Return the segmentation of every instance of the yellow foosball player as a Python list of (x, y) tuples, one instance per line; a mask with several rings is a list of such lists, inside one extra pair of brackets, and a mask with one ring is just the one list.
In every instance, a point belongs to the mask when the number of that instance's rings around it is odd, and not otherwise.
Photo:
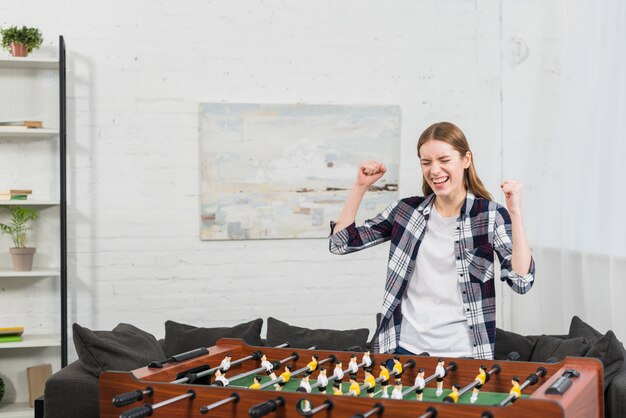
[(310, 372), (317, 370), (318, 366), (318, 362), (319, 356), (316, 354), (314, 354), (313, 356), (312, 354), (311, 361), (307, 364), (307, 368), (308, 366)]
[(395, 374), (395, 378), (399, 379), (402, 377), (403, 371), (403, 366), (401, 362), (400, 361), (398, 356), (394, 356), (393, 360), (394, 366), (393, 364), (393, 369), (396, 373)]
[(341, 390), (341, 383), (337, 381), (336, 380), (333, 384), (333, 394), (339, 396), (343, 395), (343, 393)]
[(389, 371), (384, 363), (380, 363), (379, 368), (380, 366), (380, 370), (378, 378), (381, 379), (381, 386), (382, 392), (381, 397), (384, 398), (389, 398), (388, 389), (390, 374), (389, 376)]
[(285, 384), (290, 380), (291, 376), (292, 367), (290, 365), (286, 365), (285, 367), (285, 371), (279, 376), (279, 380), (275, 387), (277, 391), (281, 391)]
[(349, 395), (357, 397), (360, 396), (360, 386), (356, 380), (357, 376), (355, 373), (351, 373), (350, 376), (350, 385), (348, 393)]
[(478, 385), (474, 387), (472, 395), (470, 399), (470, 403), (475, 403), (478, 398), (478, 395), (480, 391), (486, 380), (487, 376), (486, 370), (486, 366), (482, 365), (479, 368), (479, 373), (474, 380), (480, 383)]
[(261, 387), (260, 380), (262, 379), (258, 376), (254, 376), (253, 378), (253, 382), (249, 387), (249, 389), (260, 389)]
[(366, 392), (370, 398), (374, 396), (375, 386), (376, 384), (375, 379), (371, 372), (373, 371), (369, 368), (365, 368), (364, 371), (365, 377), (364, 382), (367, 386)]
[(454, 384), (452, 387), (452, 391), (445, 397), (443, 401), (445, 402), (454, 403), (458, 403), (459, 394), (460, 386), (459, 384)]
[(519, 377), (515, 376), (514, 376), (511, 381), (512, 387), (510, 391), (511, 395), (515, 396), (515, 399), (519, 398), (521, 395), (520, 381)]

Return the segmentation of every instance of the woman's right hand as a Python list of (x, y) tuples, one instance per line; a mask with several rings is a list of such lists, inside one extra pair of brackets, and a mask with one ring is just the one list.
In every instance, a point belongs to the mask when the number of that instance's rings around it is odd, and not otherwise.
[(381, 163), (376, 161), (365, 161), (360, 164), (358, 172), (356, 184), (363, 187), (368, 187), (377, 181), (384, 175), (387, 170), (385, 166)]

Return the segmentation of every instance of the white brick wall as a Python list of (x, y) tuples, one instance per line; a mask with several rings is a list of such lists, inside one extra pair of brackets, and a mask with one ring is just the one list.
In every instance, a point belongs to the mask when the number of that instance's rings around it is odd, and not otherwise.
[[(174, 3), (170, 1), (30, 1), (3, 4), (0, 24), (39, 25), (49, 43), (59, 34), (65, 35), (69, 60), (69, 236), (70, 320), (95, 329), (109, 329), (124, 320), (162, 337), (164, 320), (170, 319), (202, 326), (228, 325), (270, 315), (300, 326), (338, 328), (374, 327), (374, 314), (379, 310), (385, 274), (387, 245), (359, 254), (336, 258), (328, 253), (326, 240), (294, 240), (223, 242), (200, 242), (198, 202), (199, 182), (197, 115), (199, 102), (315, 103), (400, 105), (402, 111), (401, 196), (419, 193), (421, 177), (415, 151), (416, 140), (423, 129), (434, 121), (449, 120), (461, 125), (473, 146), (478, 170), (489, 189), (497, 195), (502, 174), (503, 82), (515, 84), (518, 79), (503, 79), (512, 45), (501, 30), (502, 13), (521, 28), (536, 17), (489, 0), (326, 1), (228, 0)], [(547, 14), (561, 4), (524, 0)], [(537, 25), (528, 28), (534, 35), (543, 36)], [(302, 305), (322, 310), (314, 313)], [(55, 50), (47, 46), (40, 54)]]

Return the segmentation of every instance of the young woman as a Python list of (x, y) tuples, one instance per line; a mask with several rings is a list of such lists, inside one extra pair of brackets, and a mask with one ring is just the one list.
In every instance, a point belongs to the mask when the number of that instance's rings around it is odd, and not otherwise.
[(330, 251), (335, 254), (345, 254), (390, 241), (390, 248), (383, 306), (383, 316), (373, 340), (373, 352), (408, 354), (427, 352), (432, 355), (454, 357), (493, 358), (496, 326), (496, 312), (494, 282), (494, 251), (500, 262), (500, 276), (516, 293), (525, 294), (533, 285), (535, 268), (522, 224), (521, 205), (522, 184), (507, 180), (501, 186), (506, 198), (507, 209), (493, 201), (476, 173), (468, 143), (462, 131), (452, 123), (442, 122), (428, 127), (419, 138), (417, 149), (423, 176), (423, 196), (405, 198), (391, 205), (373, 219), (365, 221), (363, 226), (356, 227), (354, 221), (363, 196), (369, 187), (383, 176), (386, 170), (382, 163), (374, 161), (363, 162), (359, 168), (356, 182), (336, 222), (331, 222)]

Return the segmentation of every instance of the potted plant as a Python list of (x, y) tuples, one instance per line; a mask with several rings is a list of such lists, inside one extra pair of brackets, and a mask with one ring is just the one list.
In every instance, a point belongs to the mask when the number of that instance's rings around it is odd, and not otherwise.
[(31, 230), (30, 222), (38, 219), (38, 213), (33, 210), (18, 206), (9, 207), (4, 206), (9, 209), (11, 214), (9, 224), (0, 223), (0, 232), (10, 235), (14, 244), (14, 248), (10, 248), (10, 252), (12, 256), (14, 271), (31, 271), (32, 267), (35, 248), (29, 248), (27, 241), (27, 231)]
[(0, 33), (2, 34), (2, 47), (11, 51), (11, 54), (15, 57), (26, 57), (33, 49), (37, 49), (42, 45), (43, 39), (41, 32), (36, 28), (32, 28), (24, 26), (21, 29), (16, 26), (13, 26), (6, 29), (0, 29)]

